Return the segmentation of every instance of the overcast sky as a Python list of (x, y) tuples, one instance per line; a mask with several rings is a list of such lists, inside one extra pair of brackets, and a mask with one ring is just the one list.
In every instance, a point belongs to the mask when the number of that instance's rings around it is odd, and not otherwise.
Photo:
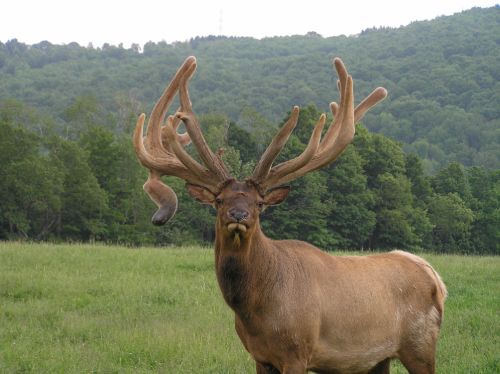
[(475, 7), (492, 7), (499, 0), (349, 0), (345, 1), (325, 0), (282, 1), (278, 0), (187, 0), (171, 1), (135, 0), (3, 0), (0, 8), (2, 15), (0, 21), (0, 42), (16, 38), (21, 42), (32, 44), (45, 40), (55, 44), (64, 44), (75, 42), (85, 46), (91, 42), (96, 48), (106, 42), (115, 45), (122, 43), (127, 47), (134, 43), (142, 45), (149, 41), (160, 42), (186, 41), (195, 36), (214, 35), (264, 37), (304, 34), (313, 30), (325, 37), (356, 34), (367, 28), (385, 26), (398, 27), (417, 20), (429, 20), (441, 15), (448, 15)]

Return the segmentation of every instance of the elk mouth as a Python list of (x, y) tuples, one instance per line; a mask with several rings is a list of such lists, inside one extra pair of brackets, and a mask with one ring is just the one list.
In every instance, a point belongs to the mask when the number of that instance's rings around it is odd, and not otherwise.
[(234, 223), (229, 223), (227, 226), (228, 231), (231, 233), (240, 233), (238, 232), (244, 233), (247, 231), (247, 227), (244, 224), (240, 223), (232, 222)]

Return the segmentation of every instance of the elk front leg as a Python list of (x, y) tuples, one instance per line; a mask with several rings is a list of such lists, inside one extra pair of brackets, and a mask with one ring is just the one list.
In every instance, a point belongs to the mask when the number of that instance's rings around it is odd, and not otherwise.
[(259, 374), (280, 374), (280, 373), (276, 368), (269, 364), (262, 364), (258, 362), (256, 362), (256, 373)]
[(296, 362), (296, 363), (289, 364), (285, 364), (283, 368), (282, 374), (305, 374), (307, 373), (307, 369), (305, 364), (300, 362)]
[(374, 368), (370, 370), (368, 374), (390, 374), (390, 359), (386, 359), (375, 366)]

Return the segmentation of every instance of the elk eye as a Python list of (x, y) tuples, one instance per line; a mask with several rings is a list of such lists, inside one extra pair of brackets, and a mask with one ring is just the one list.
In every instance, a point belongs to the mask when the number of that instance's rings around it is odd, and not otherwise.
[(258, 202), (257, 205), (259, 209), (262, 209), (264, 205), (264, 203), (262, 202)]
[(223, 200), (219, 198), (216, 198), (215, 200), (216, 204), (220, 206), (221, 205), (223, 204)]

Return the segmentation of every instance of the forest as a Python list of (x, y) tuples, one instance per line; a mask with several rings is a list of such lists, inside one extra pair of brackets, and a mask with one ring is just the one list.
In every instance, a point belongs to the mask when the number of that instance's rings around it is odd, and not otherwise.
[(354, 142), (336, 163), (293, 182), (290, 196), (282, 205), (266, 210), (262, 219), (264, 232), (274, 238), (298, 238), (327, 249), (422, 249), (442, 253), (500, 253), (500, 8), (476, 9), (399, 28), (369, 29), (356, 36), (324, 38), (317, 34), (263, 39), (208, 37), (170, 44), (150, 42), (141, 47), (58, 45), (44, 42), (29, 46), (13, 39), (0, 45), (0, 240), (19, 239), (59, 241), (94, 241), (135, 245), (170, 245), (209, 243), (214, 237), (214, 211), (189, 199), (180, 180), (168, 179), (180, 198), (179, 211), (173, 220), (160, 229), (149, 222), (155, 206), (141, 190), (147, 174), (136, 160), (130, 138), (138, 113), (149, 112), (165, 85), (187, 55), (197, 55), (199, 69), (191, 84), (192, 101), (207, 139), (212, 148), (225, 147), (224, 159), (236, 177), (248, 176), (261, 153), (294, 104), (302, 107), (298, 126), (280, 158), (293, 158), (304, 148), (314, 123), (335, 98), (335, 75), (329, 62), (335, 56), (342, 57), (354, 79), (356, 97), (363, 97), (375, 86), (385, 86), (390, 97), (367, 115), (358, 126)]

